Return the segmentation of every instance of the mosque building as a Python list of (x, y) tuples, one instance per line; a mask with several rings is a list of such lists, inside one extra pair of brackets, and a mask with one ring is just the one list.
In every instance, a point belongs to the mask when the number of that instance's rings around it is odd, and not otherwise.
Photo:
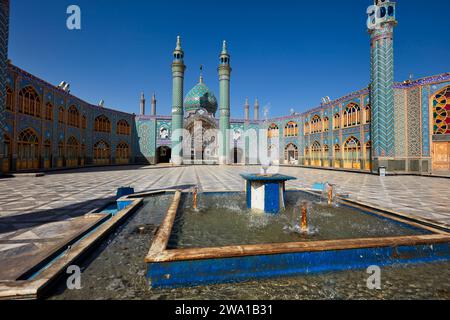
[[(249, 100), (244, 101), (244, 119), (231, 119), (230, 90), (232, 83), (232, 59), (225, 41), (222, 45), (218, 65), (219, 92), (218, 99), (207, 86), (201, 73), (197, 84), (185, 95), (184, 78), (186, 69), (181, 39), (178, 37), (172, 64), (172, 114), (158, 116), (156, 96), (152, 96), (150, 114), (146, 113), (146, 100), (142, 93), (139, 116), (105, 108), (103, 104), (92, 105), (70, 94), (70, 86), (65, 83), (54, 86), (9, 63), (6, 57), (9, 13), (8, 1), (2, 1), (0, 21), (0, 74), (1, 78), (0, 115), (1, 134), (0, 163), (3, 172), (14, 172), (98, 165), (171, 163), (175, 165), (204, 164), (261, 164), (260, 154), (276, 155), (275, 164), (314, 167), (341, 170), (352, 170), (377, 173), (380, 167), (385, 167), (389, 173), (427, 174), (438, 173), (450, 173), (450, 73), (443, 74), (399, 83), (394, 81), (394, 31), (397, 25), (395, 1), (376, 0), (368, 19), (370, 40), (371, 76), (370, 86), (333, 100), (324, 97), (319, 106), (302, 113), (273, 118), (260, 117), (260, 106), (256, 98), (251, 118)], [(255, 144), (250, 138), (248, 132), (265, 132), (263, 144), (259, 135)], [(251, 152), (258, 146), (265, 149), (255, 152)]]

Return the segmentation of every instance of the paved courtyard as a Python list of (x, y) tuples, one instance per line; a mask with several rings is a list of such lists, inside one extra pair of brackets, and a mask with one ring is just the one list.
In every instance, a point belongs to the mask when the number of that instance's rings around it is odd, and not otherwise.
[[(259, 167), (228, 166), (149, 167), (127, 166), (123, 167), (97, 168), (68, 171), (49, 174), (43, 177), (23, 177), (0, 179), (0, 262), (0, 270), (5, 268), (4, 262), (20, 254), (33, 257), (49, 248), (49, 244), (59, 243), (73, 235), (73, 229), (81, 230), (83, 223), (80, 219), (87, 213), (105, 204), (113, 199), (117, 188), (121, 186), (133, 186), (137, 192), (163, 188), (186, 188), (197, 184), (202, 191), (218, 191), (222, 190), (239, 191), (244, 189), (244, 181), (238, 174), (246, 172), (259, 172)], [(329, 182), (337, 185), (338, 193), (348, 193), (351, 199), (363, 202), (383, 208), (416, 216), (450, 226), (450, 198), (448, 194), (450, 187), (450, 179), (409, 176), (381, 177), (363, 174), (288, 167), (280, 167), (280, 173), (296, 176), (299, 179), (288, 183), (288, 188), (310, 188), (314, 182)], [(96, 220), (85, 219), (84, 227)], [(5, 279), (0, 272), (0, 280)]]

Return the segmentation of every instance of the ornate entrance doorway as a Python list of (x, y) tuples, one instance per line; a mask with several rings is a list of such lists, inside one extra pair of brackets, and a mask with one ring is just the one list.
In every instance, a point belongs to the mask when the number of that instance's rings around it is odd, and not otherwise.
[(450, 142), (434, 142), (433, 145), (433, 171), (450, 171)]

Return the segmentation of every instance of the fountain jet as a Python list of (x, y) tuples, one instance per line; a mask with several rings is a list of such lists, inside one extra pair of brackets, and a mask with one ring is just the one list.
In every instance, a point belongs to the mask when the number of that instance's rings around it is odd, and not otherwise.
[(197, 207), (197, 201), (198, 191), (198, 187), (194, 187), (193, 192), (193, 207), (196, 211)]
[(328, 205), (331, 206), (332, 206), (333, 202), (333, 185), (329, 184), (328, 187)]
[(301, 232), (305, 233), (308, 232), (308, 226), (307, 211), (308, 213), (307, 207), (307, 203), (305, 202), (303, 202), (301, 208)]

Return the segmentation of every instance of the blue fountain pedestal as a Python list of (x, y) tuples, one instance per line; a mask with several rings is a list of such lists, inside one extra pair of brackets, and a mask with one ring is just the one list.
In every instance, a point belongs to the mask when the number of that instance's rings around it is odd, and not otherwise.
[(291, 180), (296, 180), (296, 178), (279, 174), (271, 175), (245, 174), (240, 174), (246, 181), (246, 189), (247, 207), (250, 209), (261, 211), (272, 214), (276, 214), (285, 209), (285, 182)]

